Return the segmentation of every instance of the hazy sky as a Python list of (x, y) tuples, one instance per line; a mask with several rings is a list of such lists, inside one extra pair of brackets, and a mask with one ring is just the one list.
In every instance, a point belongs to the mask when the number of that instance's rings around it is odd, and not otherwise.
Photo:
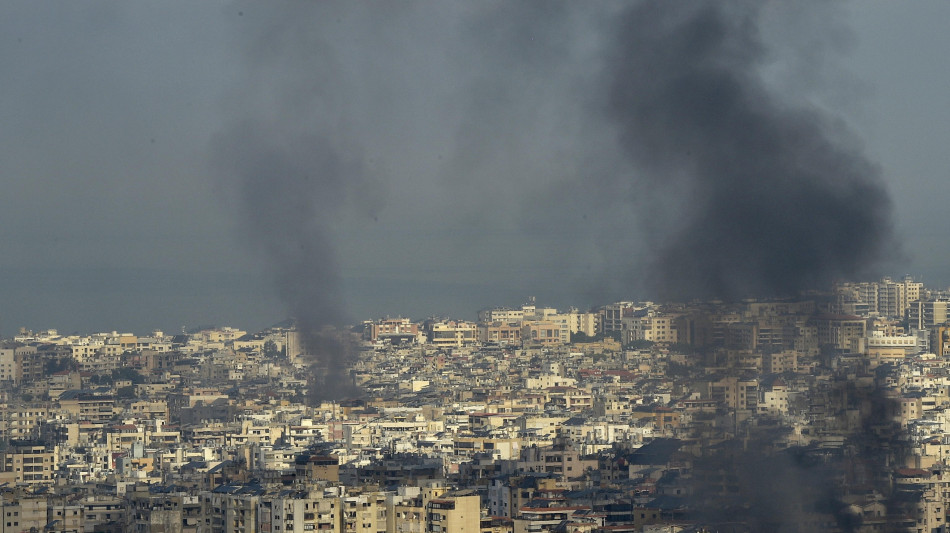
[[(486, 305), (515, 305), (534, 294), (542, 304), (584, 306), (646, 295), (644, 269), (684, 213), (692, 182), (654, 177), (664, 194), (642, 190), (642, 181), (615, 179), (637, 173), (623, 149), (624, 130), (603, 102), (616, 83), (616, 43), (626, 41), (627, 3), (435, 2), (409, 3), (53, 2), (11, 1), (0, 4), (0, 173), (0, 334), (9, 335), (21, 326), (65, 331), (179, 329), (208, 323), (259, 329), (313, 304), (314, 321), (387, 315), (471, 317)], [(950, 117), (949, 3), (862, 1), (833, 4), (772, 3), (754, 11), (759, 50), (754, 74), (780, 108), (804, 109), (834, 126), (834, 140), (862, 156), (892, 197), (897, 246), (867, 272), (915, 275), (932, 287), (950, 285), (950, 248), (941, 215), (950, 192)]]

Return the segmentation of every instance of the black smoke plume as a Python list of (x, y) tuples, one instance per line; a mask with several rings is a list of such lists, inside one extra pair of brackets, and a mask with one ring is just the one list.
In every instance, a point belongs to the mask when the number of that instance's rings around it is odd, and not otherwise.
[[(607, 50), (605, 70), (608, 85), (605, 112), (616, 126), (621, 150), (636, 167), (630, 200), (640, 211), (647, 240), (643, 287), (662, 299), (721, 298), (729, 300), (755, 296), (791, 296), (803, 290), (828, 287), (835, 278), (853, 278), (881, 259), (891, 243), (891, 203), (876, 166), (863, 156), (837, 121), (816, 108), (794, 104), (773, 88), (764, 75), (769, 57), (761, 32), (765, 2), (709, 2), (641, 2), (626, 10)], [(852, 531), (860, 527), (861, 516), (854, 513), (848, 488), (857, 478), (887, 497), (887, 470), (900, 460), (903, 435), (892, 419), (893, 407), (877, 388), (857, 391), (845, 378), (840, 381), (822, 408), (831, 413), (852, 412), (859, 421), (851, 427), (841, 421), (831, 429), (845, 436), (847, 445), (831, 453), (816, 446), (776, 449), (782, 428), (740, 426), (733, 437), (708, 450), (695, 462), (688, 506), (693, 519), (715, 531), (807, 531), (823, 521), (834, 523), (837, 530)], [(886, 426), (886, 439), (867, 429), (877, 423)]]
[(348, 321), (339, 256), (339, 228), (356, 218), (371, 219), (379, 205), (378, 184), (361, 142), (357, 142), (349, 112), (356, 107), (348, 96), (355, 88), (344, 80), (345, 63), (340, 50), (352, 50), (350, 43), (337, 44), (327, 31), (345, 11), (338, 5), (321, 6), (300, 4), (273, 9), (249, 3), (232, 5), (226, 15), (234, 18), (245, 76), (229, 93), (225, 106), (235, 120), (228, 122), (211, 146), (213, 167), (225, 196), (233, 200), (232, 208), (241, 237), (250, 249), (260, 254), (292, 318), (311, 373), (309, 399), (337, 399), (358, 394), (346, 372), (356, 350), (346, 333), (333, 328)]
[(818, 110), (792, 106), (770, 91), (761, 73), (768, 57), (760, 35), (761, 2), (643, 2), (625, 12), (606, 66), (610, 83), (607, 113), (617, 124), (622, 148), (639, 168), (636, 190), (648, 203), (661, 208), (644, 211), (644, 220), (651, 236), (652, 257), (646, 261), (649, 280), (662, 297), (685, 298), (792, 295), (803, 289), (828, 286), (833, 279), (854, 276), (881, 257), (891, 233), (891, 202), (879, 179), (878, 169), (849, 144), (841, 127)]
[(296, 329), (307, 355), (314, 357), (315, 382), (312, 388), (317, 398), (329, 398), (353, 393), (345, 376), (346, 365), (353, 353), (324, 328), (341, 322), (345, 314), (341, 292), (341, 281), (330, 230), (349, 189), (362, 175), (359, 161), (346, 157), (347, 152), (325, 137), (299, 132), (290, 135), (278, 126), (259, 121), (245, 121), (219, 137), (214, 148), (217, 166), (236, 188), (236, 213), (243, 238), (263, 253), (264, 259), (269, 265), (279, 294), (293, 316)]
[[(360, 4), (309, 1), (279, 7), (245, 1), (229, 7), (247, 76), (238, 82), (224, 104), (236, 119), (228, 123), (213, 145), (216, 172), (236, 199), (232, 210), (250, 247), (261, 252), (308, 345), (338, 345), (306, 341), (328, 323), (343, 322), (342, 265), (363, 265), (363, 274), (388, 280), (390, 271), (419, 286), (470, 280), (478, 288), (507, 284), (518, 299), (525, 287), (578, 294), (577, 280), (597, 280), (599, 298), (655, 288), (661, 297), (728, 297), (790, 293), (851, 275), (880, 257), (890, 232), (890, 203), (872, 166), (848, 143), (841, 127), (817, 110), (790, 106), (771, 93), (760, 72), (768, 57), (758, 29), (760, 3), (664, 2), (589, 5), (541, 2)], [(455, 297), (474, 308), (499, 302), (468, 302), (475, 296)], [(380, 195), (386, 193), (389, 211), (380, 211)], [(350, 230), (361, 217), (370, 223)], [(647, 277), (636, 265), (647, 263)]]

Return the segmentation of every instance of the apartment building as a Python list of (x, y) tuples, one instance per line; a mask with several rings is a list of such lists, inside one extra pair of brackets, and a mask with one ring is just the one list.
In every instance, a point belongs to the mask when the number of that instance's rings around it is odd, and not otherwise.
[(443, 494), (437, 498), (429, 500), (426, 506), (426, 514), (427, 522), (426, 533), (478, 533), (480, 529), (480, 497), (472, 491), (456, 491)]
[(53, 450), (48, 450), (45, 446), (33, 444), (28, 442), (13, 443), (9, 449), (0, 453), (0, 480), (12, 483), (27, 485), (46, 485), (53, 483), (57, 457)]
[(449, 348), (456, 347), (460, 348), (464, 346), (474, 344), (478, 340), (477, 331), (478, 327), (475, 323), (463, 321), (432, 321), (426, 323), (425, 327), (429, 343), (438, 347), (445, 347)]

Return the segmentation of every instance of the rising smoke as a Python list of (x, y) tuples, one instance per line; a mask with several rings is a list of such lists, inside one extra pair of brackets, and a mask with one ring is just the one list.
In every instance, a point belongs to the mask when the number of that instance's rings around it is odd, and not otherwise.
[(322, 369), (318, 387), (328, 397), (351, 392), (345, 374), (345, 367), (350, 355), (340, 342), (327, 335), (324, 327), (340, 323), (344, 316), (340, 274), (331, 240), (330, 229), (352, 186), (358, 185), (363, 174), (359, 162), (347, 158), (348, 151), (339, 149), (331, 139), (301, 131), (290, 134), (282, 127), (258, 121), (245, 121), (218, 139), (214, 151), (219, 160), (218, 167), (236, 183), (237, 215), (243, 238), (261, 249), (272, 271), (278, 293), (295, 319), (297, 331), (308, 354), (316, 357), (315, 365)]
[(844, 141), (839, 125), (816, 110), (791, 106), (769, 91), (761, 73), (767, 55), (759, 33), (762, 2), (647, 2), (630, 9), (623, 18), (608, 62), (609, 93), (607, 113), (618, 125), (622, 148), (639, 167), (639, 190), (656, 204), (676, 208), (666, 212), (648, 211), (656, 237), (650, 241), (655, 255), (647, 262), (649, 275), (664, 297), (735, 297), (792, 294), (803, 289), (827, 287), (834, 278), (853, 276), (880, 258), (891, 234), (891, 205), (875, 166)]
[[(640, 273), (660, 298), (737, 298), (753, 296), (792, 296), (803, 290), (828, 287), (835, 278), (852, 278), (881, 259), (891, 243), (891, 204), (876, 167), (850, 142), (842, 126), (816, 108), (790, 102), (771, 87), (763, 75), (769, 55), (761, 36), (764, 2), (647, 2), (632, 6), (623, 16), (607, 53), (605, 113), (616, 125), (621, 149), (636, 167), (634, 192), (641, 197), (642, 223), (648, 228), (645, 249), (651, 251)], [(856, 412), (861, 421), (850, 435), (847, 454), (833, 457), (813, 449), (774, 450), (774, 428), (748, 427), (695, 462), (689, 504), (693, 518), (718, 530), (787, 531), (806, 530), (819, 516), (833, 517), (841, 531), (856, 530), (861, 518), (849, 512), (842, 481), (857, 463), (870, 470), (863, 478), (882, 493), (887, 493), (877, 474), (887, 462), (886, 454), (899, 455), (900, 432), (889, 425), (886, 439), (866, 428), (875, 423), (889, 424), (890, 402), (876, 389), (856, 395), (845, 380), (829, 401), (836, 412)]]
[[(282, 299), (308, 335), (347, 318), (343, 279), (366, 265), (419, 276), (416, 283), (466, 279), (481, 287), (505, 284), (516, 299), (528, 290), (567, 286), (570, 295), (684, 298), (791, 294), (803, 288), (820, 288), (836, 277), (852, 277), (877, 260), (890, 242), (890, 203), (874, 165), (862, 157), (842, 126), (814, 106), (793, 105), (773, 92), (762, 73), (772, 58), (762, 39), (760, 19), (766, 3), (664, 2), (598, 5), (549, 2), (354, 4), (320, 2), (280, 7), (244, 2), (230, 7), (246, 73), (225, 104), (231, 119), (213, 145), (216, 172), (234, 201), (233, 210), (246, 243), (264, 256)], [(467, 300), (468, 309), (497, 302)]]
[[(791, 103), (774, 92), (762, 73), (770, 56), (760, 33), (763, 3), (647, 2), (628, 5), (508, 2), (495, 4), (358, 4), (304, 3), (273, 9), (250, 3), (240, 5), (240, 34), (248, 76), (228, 102), (235, 119), (220, 133), (213, 147), (216, 172), (232, 198), (243, 239), (263, 256), (315, 362), (314, 396), (335, 399), (354, 393), (344, 376), (350, 351), (339, 338), (324, 333), (324, 325), (343, 323), (348, 305), (342, 287), (350, 255), (397, 270), (417, 270), (429, 279), (468, 277), (487, 285), (505, 279), (521, 287), (541, 279), (550, 286), (575, 285), (577, 272), (605, 295), (630, 294), (676, 298), (788, 295), (805, 288), (821, 288), (836, 277), (852, 277), (879, 258), (890, 239), (890, 202), (875, 168), (848, 139), (843, 127), (814, 107)], [(788, 528), (814, 513), (836, 515), (845, 531), (853, 527), (824, 464), (805, 452), (759, 453), (770, 445), (768, 436), (751, 431), (696, 462), (694, 517), (709, 524), (739, 519), (761, 531)], [(721, 500), (701, 480), (728, 471), (737, 501)], [(851, 395), (841, 410), (860, 410)], [(853, 442), (878, 442), (858, 431)], [(856, 453), (862, 461), (883, 446)], [(877, 415), (865, 409), (865, 423)]]
[[(353, 212), (366, 220), (378, 208), (380, 187), (359, 143), (352, 141), (342, 118), (339, 90), (324, 90), (322, 80), (339, 75), (340, 67), (322, 36), (284, 25), (285, 20), (297, 20), (306, 13), (291, 12), (269, 17), (259, 11), (258, 25), (243, 44), (248, 77), (230, 98), (245, 108), (230, 111), (237, 117), (217, 136), (211, 149), (215, 169), (227, 197), (231, 198), (241, 239), (254, 251), (260, 253), (291, 316), (312, 369), (311, 396), (313, 400), (351, 396), (356, 393), (346, 372), (354, 352), (346, 338), (331, 328), (347, 321), (335, 229)], [(338, 88), (341, 82), (326, 83)]]
[[(248, 2), (229, 9), (237, 24), (245, 76), (224, 105), (236, 119), (229, 121), (212, 146), (215, 171), (232, 204), (241, 234), (251, 249), (261, 254), (308, 350), (320, 360), (317, 371), (321, 396), (338, 396), (346, 361), (345, 344), (320, 333), (325, 325), (343, 323), (348, 316), (343, 274), (353, 254), (362, 258), (356, 268), (370, 271), (422, 272), (430, 283), (480, 275), (502, 248), (517, 253), (528, 248), (510, 229), (526, 191), (561, 158), (550, 157), (546, 148), (564, 117), (549, 121), (563, 101), (562, 83), (548, 83), (561, 55), (548, 46), (560, 39), (570, 16), (539, 4), (467, 6), (463, 4), (403, 4), (399, 6), (305, 3), (274, 9)], [(528, 33), (520, 25), (530, 19), (538, 26)], [(502, 247), (492, 237), (508, 240)]]

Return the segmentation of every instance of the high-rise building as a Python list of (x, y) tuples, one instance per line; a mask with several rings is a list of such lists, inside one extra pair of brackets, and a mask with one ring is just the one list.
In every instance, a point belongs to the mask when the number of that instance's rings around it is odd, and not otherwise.
[(897, 282), (886, 276), (877, 282), (843, 283), (835, 286), (837, 312), (847, 314), (872, 314), (895, 318), (905, 318), (911, 303), (920, 299), (924, 284), (914, 281), (911, 277), (907, 276)]
[(910, 303), (908, 312), (909, 326), (916, 329), (929, 329), (939, 325), (946, 324), (950, 319), (950, 301), (946, 300), (921, 300), (919, 299)]

